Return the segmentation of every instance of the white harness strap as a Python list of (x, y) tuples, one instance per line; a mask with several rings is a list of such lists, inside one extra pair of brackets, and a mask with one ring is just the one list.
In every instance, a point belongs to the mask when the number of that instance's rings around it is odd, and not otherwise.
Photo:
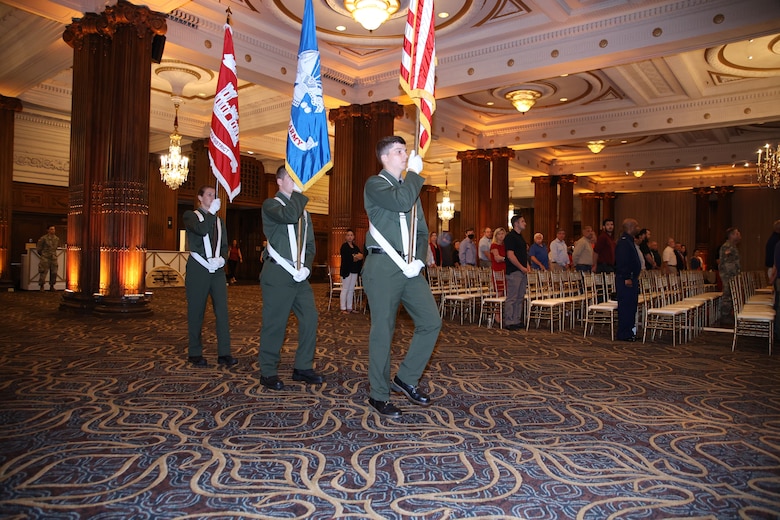
[[(213, 266), (197, 252), (191, 251), (190, 254), (193, 258), (211, 273), (217, 272), (216, 271)], [(208, 259), (214, 258), (215, 254), (212, 250), (212, 246), (210, 238), (210, 234), (207, 233), (203, 238), (204, 246), (204, 250), (206, 253)], [(217, 244), (221, 244), (222, 234), (222, 228), (219, 217), (217, 217)], [(193, 213), (195, 213), (200, 222), (203, 222), (206, 218), (197, 210)]]
[[(388, 256), (403, 271), (407, 264), (376, 227), (369, 220), (369, 232)], [(409, 247), (409, 232), (407, 224), (406, 217), (404, 212), (399, 212), (399, 222), (401, 233), (403, 251), (407, 251)], [(392, 182), (383, 175), (379, 175), (384, 179), (392, 186)]]
[[(267, 251), (276, 262), (293, 276), (298, 272), (292, 264), (295, 263), (294, 260), (289, 260), (283, 257), (268, 243)], [(288, 235), (291, 254), (294, 258), (297, 248), (297, 243), (295, 233), (295, 226), (292, 224), (288, 224)], [(299, 262), (302, 267), (305, 264), (306, 244), (303, 240)], [(306, 237), (308, 233), (308, 220), (306, 210), (304, 210), (302, 218), (304, 219), (304, 232), (303, 237)], [(282, 206), (286, 206), (286, 203), (278, 197), (274, 197)]]

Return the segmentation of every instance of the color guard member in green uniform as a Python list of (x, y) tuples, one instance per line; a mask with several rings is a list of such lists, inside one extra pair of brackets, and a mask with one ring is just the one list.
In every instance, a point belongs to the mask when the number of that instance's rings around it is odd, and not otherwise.
[[(283, 390), (284, 384), (277, 374), (280, 356), (290, 312), (294, 312), (298, 321), (298, 346), (295, 357), (292, 379), (309, 384), (323, 383), (324, 378), (313, 370), (318, 316), (312, 289), (308, 280), (315, 255), (315, 245), (314, 232), (310, 215), (304, 210), (309, 198), (302, 194), (283, 165), (276, 171), (276, 179), (279, 189), (275, 197), (265, 200), (262, 207), (262, 223), (267, 242), (260, 279), (263, 302), (259, 358), (262, 385), (273, 390)], [(303, 237), (299, 245), (298, 236)]]
[[(420, 273), (426, 259), (428, 231), (419, 196), (424, 180), (419, 174), (423, 168), (422, 159), (413, 152), (410, 157), (407, 153), (405, 140), (397, 136), (390, 136), (378, 141), (376, 153), (383, 166), (383, 171), (367, 180), (364, 190), (364, 204), (369, 220), (369, 233), (366, 238), (368, 254), (363, 271), (363, 283), (371, 311), (371, 326), (369, 340), (369, 377), (370, 389), (369, 404), (382, 415), (396, 417), (401, 415), (401, 411), (389, 401), (391, 389), (404, 394), (413, 404), (430, 405), (430, 397), (418, 389), (417, 385), (434, 349), (441, 327), (441, 319), (428, 283)], [(399, 303), (402, 303), (414, 322), (415, 328), (409, 349), (394, 378), (390, 381), (390, 353)], [(407, 262), (410, 214), (416, 204), (416, 245), (413, 262)], [(407, 171), (406, 178), (402, 179), (403, 170)]]
[(216, 214), (222, 205), (213, 187), (203, 186), (198, 193), (199, 207), (193, 211), (186, 211), (183, 216), (190, 255), (187, 261), (185, 284), (187, 304), (188, 330), (188, 361), (197, 367), (203, 368), (209, 365), (202, 355), (202, 323), (209, 295), (211, 296), (216, 322), (218, 364), (230, 367), (238, 363), (231, 355), (231, 341), (230, 337), (226, 282), (224, 266), (228, 248), (226, 231), (223, 222)]
[(39, 276), (39, 289), (43, 292), (46, 277), (48, 272), (50, 283), (50, 291), (55, 291), (55, 286), (57, 278), (58, 265), (57, 251), (61, 240), (56, 235), (56, 227), (52, 225), (47, 228), (47, 233), (38, 240), (36, 248), (40, 258), (38, 270)]

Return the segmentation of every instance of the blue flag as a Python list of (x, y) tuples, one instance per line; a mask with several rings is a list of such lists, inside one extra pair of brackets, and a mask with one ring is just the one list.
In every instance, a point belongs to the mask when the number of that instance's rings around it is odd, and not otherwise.
[(304, 191), (316, 182), (319, 177), (331, 168), (332, 163), (327, 128), (327, 121), (323, 97), (320, 67), (320, 56), (316, 38), (314, 14), (311, 0), (306, 0), (298, 56), (297, 72), (294, 88), (290, 122), (288, 128), (288, 136), (285, 167), (292, 178)]

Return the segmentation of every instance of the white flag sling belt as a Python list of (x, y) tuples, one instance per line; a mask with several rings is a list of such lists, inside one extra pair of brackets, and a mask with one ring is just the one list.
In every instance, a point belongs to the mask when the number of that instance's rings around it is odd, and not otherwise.
[[(294, 253), (300, 250), (300, 253), (295, 261), (288, 260), (283, 257), (272, 247), (270, 243), (267, 246), (267, 250), (270, 256), (275, 260), (277, 264), (284, 268), (290, 275), (295, 276), (298, 271), (293, 265), (292, 261), (296, 263), (300, 266), (303, 266), (305, 257), (306, 249), (305, 242), (299, 249), (295, 234), (295, 228), (293, 224), (288, 224), (288, 236), (290, 244), (290, 252)], [(303, 237), (308, 233), (308, 220), (306, 216), (306, 211), (304, 210), (302, 217), (305, 223)], [(287, 206), (279, 197), (274, 198), (283, 206)]]

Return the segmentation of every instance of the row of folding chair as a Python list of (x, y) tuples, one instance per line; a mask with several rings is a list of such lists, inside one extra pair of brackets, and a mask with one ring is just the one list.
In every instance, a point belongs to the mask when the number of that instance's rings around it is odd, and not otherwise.
[(550, 331), (554, 332), (556, 322), (559, 330), (563, 330), (567, 316), (570, 327), (574, 327), (577, 317), (583, 316), (586, 302), (586, 298), (582, 290), (582, 282), (580, 273), (573, 271), (540, 271), (532, 270), (528, 275), (528, 284), (526, 296), (526, 330), (530, 328), (531, 321), (535, 321), (537, 329), (541, 321), (548, 321), (550, 325)]
[(729, 281), (734, 308), (734, 333), (732, 345), (732, 353), (735, 349), (737, 336), (766, 337), (768, 341), (768, 351), (771, 356), (773, 339), (775, 315), (773, 294), (765, 291), (759, 292), (756, 285), (762, 283), (760, 276), (752, 273), (741, 273)]

